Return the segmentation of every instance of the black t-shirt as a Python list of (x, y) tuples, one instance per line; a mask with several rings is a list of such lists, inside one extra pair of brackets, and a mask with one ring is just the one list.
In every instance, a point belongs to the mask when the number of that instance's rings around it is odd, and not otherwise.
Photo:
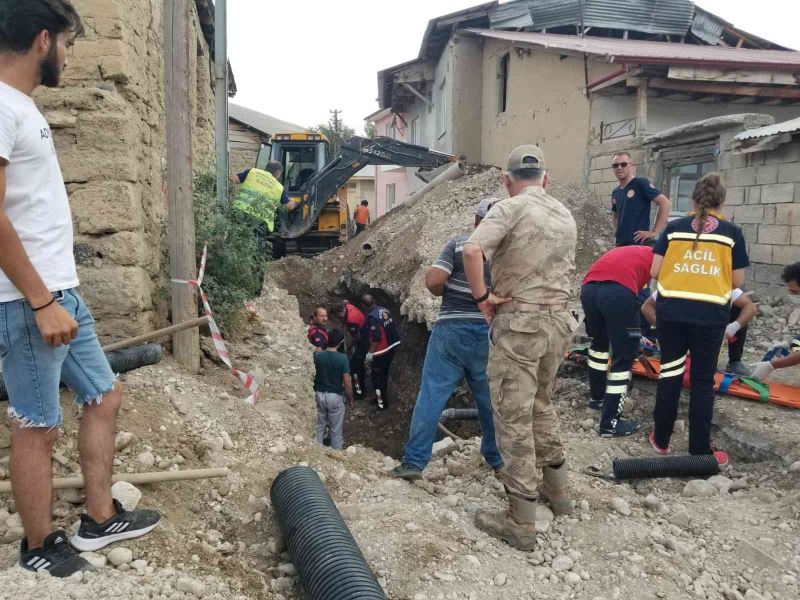
[[(238, 177), (240, 183), (244, 182), (250, 172), (251, 168), (237, 174), (237, 179)], [(290, 200), (284, 188), (281, 196), (280, 203), (283, 204), (289, 204)]]
[(638, 244), (634, 240), (634, 232), (650, 230), (650, 218), (651, 202), (662, 193), (647, 178), (635, 177), (623, 188), (618, 187), (612, 191), (612, 211), (617, 214), (618, 224), (615, 235), (617, 246)]
[[(717, 215), (710, 215), (706, 221), (706, 228), (695, 246), (695, 240), (697, 233), (694, 227), (695, 217), (689, 216), (674, 220), (668, 224), (656, 243), (654, 253), (665, 257), (660, 270), (658, 281), (657, 315), (659, 319), (709, 326), (725, 326), (729, 322), (732, 291), (732, 271), (745, 268), (750, 265), (745, 241), (741, 228)], [(728, 294), (727, 303), (720, 299), (720, 294)]]
[(350, 373), (349, 362), (346, 356), (341, 353), (327, 350), (314, 353), (314, 361), (316, 369), (314, 388), (315, 392), (322, 392), (340, 394), (344, 394), (344, 390), (343, 375)]

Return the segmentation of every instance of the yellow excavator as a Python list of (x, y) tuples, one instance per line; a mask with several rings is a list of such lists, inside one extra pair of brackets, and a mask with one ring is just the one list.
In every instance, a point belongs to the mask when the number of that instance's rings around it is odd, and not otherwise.
[(456, 160), (456, 157), (386, 137), (366, 138), (354, 137), (342, 144), (340, 156), (329, 161), (329, 140), (322, 133), (280, 133), (273, 136), (269, 144), (262, 144), (255, 167), (263, 170), (269, 160), (279, 161), (283, 167), (283, 187), (290, 199), (299, 203), (297, 209), (285, 214), (279, 212), (275, 230), (270, 238), (275, 256), (279, 257), (289, 254), (313, 255), (347, 242), (351, 233), (345, 183), (365, 165), (393, 165), (434, 169)]

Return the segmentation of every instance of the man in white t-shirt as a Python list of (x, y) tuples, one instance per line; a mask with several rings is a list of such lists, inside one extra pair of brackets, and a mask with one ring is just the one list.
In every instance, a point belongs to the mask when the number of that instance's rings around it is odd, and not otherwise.
[[(73, 254), (73, 230), (68, 199), (49, 125), (30, 97), (38, 86), (56, 87), (66, 62), (67, 47), (83, 30), (80, 19), (69, 0), (0, 0), (0, 362), (9, 400), (8, 414), (12, 422), (11, 451), (11, 485), (25, 534), (20, 547), (20, 566), (31, 571), (44, 571), (62, 578), (93, 567), (75, 552), (97, 550), (117, 540), (136, 538), (154, 529), (161, 517), (153, 510), (126, 511), (111, 495), (115, 424), (121, 400), (121, 388), (104, 355), (94, 331), (91, 314), (77, 291), (78, 279)], [(70, 547), (65, 531), (51, 529), (51, 454), (62, 420), (59, 391), (61, 381), (74, 391), (76, 404), (82, 408), (78, 447), (86, 494), (86, 512)]]

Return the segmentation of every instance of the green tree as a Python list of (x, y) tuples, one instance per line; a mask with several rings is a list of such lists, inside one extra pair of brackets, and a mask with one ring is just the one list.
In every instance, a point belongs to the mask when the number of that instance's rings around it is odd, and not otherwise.
[(332, 158), (339, 157), (342, 143), (355, 136), (355, 130), (344, 124), (340, 117), (340, 111), (332, 111), (332, 116), (327, 123), (307, 128), (312, 132), (324, 134), (330, 142), (330, 154)]
[(369, 139), (373, 139), (377, 136), (376, 129), (373, 123), (369, 122), (370, 121), (365, 121), (364, 128), (364, 136)]

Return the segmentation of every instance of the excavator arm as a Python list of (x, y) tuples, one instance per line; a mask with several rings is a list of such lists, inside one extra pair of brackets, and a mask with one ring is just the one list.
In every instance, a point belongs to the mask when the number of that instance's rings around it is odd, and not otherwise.
[(292, 239), (302, 236), (314, 226), (321, 211), (329, 199), (335, 196), (339, 188), (366, 165), (394, 165), (410, 167), (436, 168), (457, 160), (454, 156), (432, 151), (427, 148), (402, 142), (388, 137), (377, 137), (373, 139), (354, 137), (342, 144), (340, 156), (328, 164), (304, 184), (300, 190), (301, 200), (296, 209), (287, 213), (281, 212), (278, 216), (280, 227), (276, 232), (280, 237)]

